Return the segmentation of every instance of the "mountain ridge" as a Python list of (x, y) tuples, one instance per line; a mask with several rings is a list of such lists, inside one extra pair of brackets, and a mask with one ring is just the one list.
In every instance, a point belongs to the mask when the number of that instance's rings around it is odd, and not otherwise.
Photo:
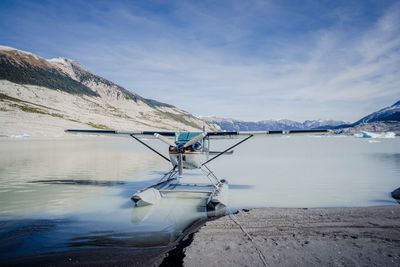
[(398, 101), (392, 105), (379, 110), (368, 115), (355, 122), (354, 125), (359, 125), (357, 124), (365, 123), (383, 121), (400, 121), (400, 101)]
[[(83, 66), (79, 62), (63, 58), (46, 59), (29, 52), (2, 46), (0, 50), (0, 120), (3, 126), (0, 130), (0, 135), (9, 135), (15, 132), (25, 132), (37, 135), (45, 134), (47, 129), (52, 128), (59, 136), (65, 128), (85, 128), (89, 127), (109, 129), (125, 129), (142, 130), (147, 129), (190, 130), (201, 129), (205, 122), (187, 112), (172, 105), (145, 98), (91, 72)], [(207, 128), (218, 131), (219, 127), (213, 124), (206, 123)]]
[(327, 120), (306, 120), (302, 122), (282, 119), (276, 120), (248, 121), (238, 120), (230, 118), (208, 117), (203, 118), (207, 121), (214, 123), (220, 126), (223, 130), (232, 131), (240, 130), (244, 131), (248, 130), (252, 131), (256, 131), (260, 130), (264, 131), (273, 130), (296, 130), (319, 129), (334, 129), (347, 134), (352, 134), (361, 131), (380, 131), (378, 132), (393, 131), (400, 135), (400, 101), (398, 101), (390, 106), (381, 109), (367, 115), (353, 123), (343, 121)]
[(93, 90), (73, 79), (65, 74), (61, 73), (49, 62), (46, 59), (35, 56), (30, 53), (25, 54), (25, 53), (19, 50), (4, 50), (0, 49), (0, 80), (7, 80), (19, 84), (25, 84), (41, 86), (57, 90), (57, 89), (74, 94), (82, 94), (92, 96), (100, 96), (93, 91)]
[(344, 121), (326, 120), (306, 120), (302, 122), (295, 121), (286, 119), (272, 120), (251, 121), (247, 121), (234, 119), (229, 119), (217, 117), (203, 117), (203, 119), (209, 122), (219, 125), (223, 130), (230, 131), (251, 131), (284, 130), (301, 130), (312, 129), (322, 127), (330, 128), (333, 125), (337, 126), (348, 123)]
[[(28, 52), (9, 47), (0, 48), (0, 73), (0, 78), (21, 84), (26, 84), (42, 86), (53, 89), (60, 89), (70, 93), (80, 93), (91, 96), (100, 96), (86, 85), (91, 81), (98, 83), (103, 83), (109, 86), (114, 86), (123, 96), (128, 97), (135, 101), (139, 99), (148, 104), (159, 106), (163, 106), (174, 107), (174, 106), (151, 99), (147, 99), (124, 88), (104, 78), (94, 74), (83, 66), (77, 61), (61, 57), (49, 59), (43, 58)], [(26, 76), (22, 69), (26, 70), (27, 64), (34, 67), (32, 73)], [(56, 80), (50, 83), (41, 76), (56, 75)], [(65, 83), (71, 83), (79, 89), (77, 90), (71, 90), (71, 88), (65, 86)], [(57, 71), (61, 71), (66, 76), (60, 75)]]

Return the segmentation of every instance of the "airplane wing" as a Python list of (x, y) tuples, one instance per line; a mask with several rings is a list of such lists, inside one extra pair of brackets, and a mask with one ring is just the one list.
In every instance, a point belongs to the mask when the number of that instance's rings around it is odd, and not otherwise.
[[(206, 132), (206, 137), (215, 138), (228, 138), (236, 136), (251, 136), (249, 135), (258, 136), (284, 135), (291, 134), (311, 134), (330, 133), (334, 132), (330, 130), (273, 130), (271, 131), (218, 131)], [(152, 138), (159, 135), (169, 138), (174, 138), (178, 132), (166, 131), (127, 131), (107, 130), (85, 129), (68, 129), (64, 132), (71, 133), (78, 133), (100, 135), (124, 135), (133, 136), (141, 138)]]
[(174, 137), (175, 139), (175, 132), (159, 131), (127, 131), (107, 130), (86, 129), (68, 129), (64, 132), (71, 133), (89, 134), (98, 135), (124, 135), (141, 137), (146, 138), (154, 137), (156, 133), (157, 134), (167, 137)]
[(313, 130), (282, 130), (260, 131), (223, 131), (211, 132), (207, 132), (207, 137), (214, 138), (231, 138), (237, 136), (248, 136), (253, 135), (254, 137), (259, 136), (274, 136), (278, 135), (299, 134), (315, 134), (334, 133), (334, 131), (327, 129), (329, 130), (317, 130), (311, 129)]

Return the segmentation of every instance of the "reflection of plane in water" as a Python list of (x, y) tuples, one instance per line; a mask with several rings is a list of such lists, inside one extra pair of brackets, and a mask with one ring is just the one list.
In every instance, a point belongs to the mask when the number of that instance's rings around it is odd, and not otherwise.
[(153, 205), (141, 206), (135, 206), (132, 211), (131, 221), (134, 225), (135, 232), (134, 239), (141, 246), (168, 245), (175, 241), (186, 231), (190, 231), (193, 225), (197, 223), (202, 222), (210, 218), (224, 215), (226, 211), (226, 207), (220, 206), (215, 210), (209, 210), (206, 205), (208, 195), (203, 193), (203, 197), (196, 196), (196, 198), (192, 198), (187, 195), (182, 202), (181, 194), (177, 192), (176, 197), (170, 196), (162, 198), (159, 202)]
[[(178, 193), (181, 197), (185, 195), (190, 199), (197, 195), (206, 198), (206, 206), (210, 209), (218, 209), (219, 206), (227, 206), (228, 202), (228, 183), (223, 179), (219, 179), (210, 169), (206, 164), (225, 154), (233, 154), (232, 149), (255, 135), (271, 135), (305, 133), (315, 133), (328, 132), (328, 130), (306, 130), (284, 131), (266, 131), (246, 132), (236, 131), (206, 132), (204, 128), (202, 132), (177, 132), (155, 131), (140, 131), (134, 132), (107, 130), (78, 130), (72, 129), (65, 132), (75, 133), (125, 135), (130, 136), (163, 158), (171, 163), (171, 170), (165, 174), (156, 184), (138, 191), (131, 198), (137, 206), (144, 206), (158, 203), (163, 198), (167, 198)], [(244, 138), (230, 147), (220, 152), (210, 150), (210, 140), (214, 138), (231, 138), (235, 136), (244, 136)], [(154, 137), (169, 145), (169, 158), (165, 156), (140, 139)], [(201, 169), (204, 175), (194, 177), (187, 174), (183, 175), (183, 169)], [(199, 178), (203, 178), (204, 183), (201, 183)]]
[(206, 207), (207, 197), (205, 193), (201, 198), (197, 193), (195, 198), (189, 198), (187, 195), (183, 200), (179, 193), (175, 196), (170, 195), (161, 199), (159, 202), (153, 205), (141, 206), (134, 206), (131, 210), (131, 223), (134, 225), (124, 232), (106, 231), (94, 231), (88, 234), (74, 237), (69, 245), (75, 247), (100, 246), (112, 246), (136, 248), (149, 248), (169, 246), (175, 242), (179, 242), (180, 239), (195, 230), (207, 220), (211, 218), (224, 215), (226, 211), (225, 207), (221, 206), (216, 210), (211, 210)]

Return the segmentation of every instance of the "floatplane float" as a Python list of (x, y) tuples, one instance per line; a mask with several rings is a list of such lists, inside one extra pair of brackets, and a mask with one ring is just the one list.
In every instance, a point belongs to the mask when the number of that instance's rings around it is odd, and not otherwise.
[[(167, 161), (171, 163), (171, 169), (166, 173), (162, 177), (157, 183), (136, 192), (131, 198), (136, 206), (144, 206), (156, 204), (164, 197), (172, 193), (185, 193), (206, 195), (207, 199), (206, 204), (212, 211), (228, 205), (228, 195), (229, 187), (226, 180), (218, 178), (207, 165), (207, 164), (223, 155), (232, 154), (234, 148), (253, 137), (262, 135), (266, 136), (295, 134), (326, 133), (330, 130), (304, 130), (282, 131), (218, 131), (206, 132), (204, 128), (202, 132), (179, 132), (157, 131), (131, 131), (100, 130), (70, 129), (65, 131), (69, 133), (76, 133), (110, 135), (125, 135), (131, 137)], [(183, 181), (183, 177), (184, 169), (201, 169), (204, 173), (204, 177), (208, 180), (206, 185), (202, 184), (188, 184)], [(222, 139), (234, 138), (235, 137), (242, 137), (238, 142), (222, 151), (210, 151), (210, 140), (215, 138)], [(169, 146), (169, 158), (164, 155), (143, 141), (150, 137), (158, 139)]]

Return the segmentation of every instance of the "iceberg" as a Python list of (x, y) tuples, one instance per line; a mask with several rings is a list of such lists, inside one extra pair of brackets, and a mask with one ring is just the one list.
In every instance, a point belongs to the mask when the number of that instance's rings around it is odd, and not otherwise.
[(395, 133), (393, 132), (387, 132), (375, 133), (364, 131), (362, 131), (359, 133), (354, 134), (355, 137), (360, 138), (395, 138)]
[(8, 136), (11, 138), (25, 138), (29, 137), (29, 135), (25, 133), (18, 133), (16, 134), (12, 134)]

